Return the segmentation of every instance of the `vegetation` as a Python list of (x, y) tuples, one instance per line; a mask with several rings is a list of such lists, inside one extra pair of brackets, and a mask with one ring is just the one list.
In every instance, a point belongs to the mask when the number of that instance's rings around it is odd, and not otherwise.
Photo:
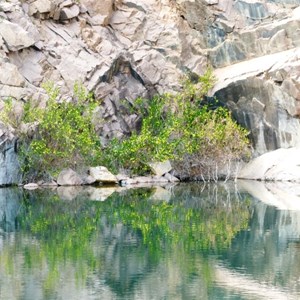
[[(121, 169), (125, 169), (137, 174), (143, 174), (150, 171), (148, 163), (154, 161), (172, 160), (175, 167), (182, 178), (207, 179), (217, 180), (221, 169), (229, 176), (231, 175), (231, 163), (247, 155), (248, 147), (247, 132), (235, 123), (227, 109), (220, 107), (212, 109), (207, 105), (203, 105), (202, 100), (214, 83), (214, 78), (210, 68), (204, 75), (192, 80), (184, 80), (182, 91), (177, 93), (171, 94), (158, 95), (149, 100), (138, 98), (130, 109), (142, 117), (142, 124), (140, 129), (132, 132), (131, 136), (121, 139), (113, 139), (105, 148), (101, 147), (92, 122), (92, 114), (96, 104), (92, 96), (86, 92), (82, 86), (76, 84), (74, 88), (74, 97), (69, 101), (61, 98), (59, 89), (50, 84), (43, 85), (49, 97), (45, 109), (31, 102), (25, 104), (23, 116), (14, 115), (14, 108), (11, 100), (6, 101), (6, 105), (0, 116), (3, 122), (10, 125), (17, 130), (23, 141), (20, 153), (24, 172), (27, 180), (44, 177), (48, 174), (53, 176), (64, 167), (72, 167), (77, 169), (84, 165), (103, 164), (117, 172)], [(28, 137), (28, 125), (34, 128), (32, 137)], [(27, 131), (21, 130), (27, 124)]]
[[(8, 99), (2, 112), (1, 119), (16, 129), (22, 141), (22, 145), (20, 149), (20, 158), (23, 163), (23, 170), (27, 179), (47, 176), (48, 174), (53, 175), (58, 171), (65, 167), (79, 168), (84, 165), (88, 165), (96, 161), (101, 152), (97, 136), (91, 122), (92, 114), (95, 104), (91, 95), (87, 93), (81, 85), (77, 84), (74, 87), (74, 96), (72, 101), (63, 100), (59, 102), (60, 90), (49, 83), (43, 86), (49, 97), (45, 108), (41, 108), (34, 103), (30, 102), (26, 103), (24, 107), (24, 113), (20, 121), (14, 116), (12, 106), (12, 100)], [(25, 125), (35, 127), (32, 137), (28, 137), (28, 129), (25, 133), (21, 131)]]
[(120, 168), (130, 169), (137, 173), (149, 172), (148, 162), (157, 161), (172, 160), (178, 171), (183, 177), (194, 178), (211, 178), (216, 179), (220, 168), (227, 168), (227, 173), (231, 175), (230, 167), (232, 162), (248, 154), (248, 146), (247, 131), (240, 127), (236, 122), (232, 120), (231, 115), (227, 109), (220, 107), (213, 110), (206, 105), (202, 105), (202, 100), (214, 83), (214, 79), (210, 69), (203, 76), (199, 78), (197, 84), (188, 79), (184, 82), (182, 91), (176, 94), (168, 94), (153, 97), (150, 101), (142, 99), (135, 100), (136, 113), (142, 115), (143, 119), (141, 130), (132, 133), (131, 138), (126, 138), (121, 142), (115, 138), (103, 152), (104, 163), (116, 170)]

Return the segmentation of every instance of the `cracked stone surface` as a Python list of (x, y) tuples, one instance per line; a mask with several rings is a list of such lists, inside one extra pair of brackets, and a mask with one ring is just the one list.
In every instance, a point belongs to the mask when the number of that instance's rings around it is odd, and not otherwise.
[(196, 0), (192, 1), (180, 0), (83, 0), (79, 2), (74, 0), (35, 0), (25, 1), (14, 0), (0, 3), (0, 102), (10, 97), (23, 103), (31, 99), (44, 103), (47, 97), (41, 86), (43, 82), (52, 81), (59, 87), (64, 98), (69, 100), (75, 81), (80, 82), (100, 100), (94, 116), (95, 127), (104, 145), (113, 136), (121, 137), (128, 134), (140, 124), (140, 118), (128, 109), (138, 97), (148, 98), (157, 93), (171, 92), (181, 89), (181, 77), (187, 73), (202, 75), (208, 65), (213, 67), (218, 80), (210, 96), (217, 96), (222, 104), (231, 109), (236, 120), (250, 131), (256, 155), (282, 147), (290, 147), (299, 144), (300, 86), (299, 56), (300, 38), (300, 0), (294, 0), (228, 0)]

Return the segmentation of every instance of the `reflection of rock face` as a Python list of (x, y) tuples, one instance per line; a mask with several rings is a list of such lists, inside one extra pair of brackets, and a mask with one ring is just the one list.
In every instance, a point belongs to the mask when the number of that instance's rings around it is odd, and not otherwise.
[[(261, 200), (252, 204), (253, 214), (249, 230), (240, 233), (234, 240), (231, 249), (222, 258), (228, 262), (228, 267), (239, 270), (245, 275), (241, 280), (249, 278), (249, 281), (254, 283), (262, 288), (267, 286), (260, 285), (262, 282), (279, 287), (282, 291), (286, 289), (291, 299), (299, 299), (296, 296), (300, 287), (297, 278), (299, 278), (299, 270), (298, 266), (300, 259), (298, 246), (300, 238), (300, 213), (299, 204), (294, 202), (299, 202), (299, 185), (291, 184), (277, 184), (273, 183), (267, 184), (256, 182), (245, 182), (241, 181), (239, 185), (241, 193), (245, 190), (249, 191), (255, 197)], [(275, 299), (287, 299), (279, 297)]]
[(0, 224), (1, 228), (5, 231), (15, 231), (16, 219), (18, 212), (19, 214), (20, 205), (20, 201), (22, 197), (22, 190), (21, 190), (14, 188), (7, 189), (9, 188), (7, 188), (3, 189), (4, 188), (0, 189)]
[[(51, 194), (50, 190), (44, 190), (44, 195), (39, 191), (27, 192), (31, 199), (27, 203), (30, 207), (19, 217), (20, 225), (23, 219), (28, 217), (28, 212), (37, 217), (31, 226), (19, 228), (16, 239), (8, 237), (4, 242), (4, 246), (0, 245), (0, 279), (3, 285), (1, 291), (2, 295), (15, 295), (6, 298), (13, 298), (44, 299), (43, 294), (44, 284), (51, 275), (49, 271), (53, 263), (57, 268), (59, 276), (54, 278), (54, 282), (50, 289), (49, 293), (63, 299), (95, 299), (89, 295), (97, 295), (96, 299), (188, 299), (199, 298), (204, 300), (210, 299), (207, 281), (210, 274), (207, 275), (208, 264), (199, 252), (184, 252), (182, 245), (176, 242), (170, 248), (163, 243), (156, 248), (151, 249), (151, 244), (145, 242), (140, 231), (132, 226), (113, 222), (112, 214), (123, 214), (122, 208), (109, 202), (99, 203), (86, 200), (89, 190), (76, 187), (60, 187), (58, 193), (66, 199), (72, 200), (75, 190), (81, 191), (77, 198), (71, 201), (60, 201), (56, 199), (48, 210), (47, 205)], [(196, 184), (189, 186), (175, 186), (169, 196), (173, 197), (173, 203), (181, 204), (185, 207), (197, 210), (219, 206), (221, 210), (230, 211), (231, 207), (227, 198), (231, 194), (224, 186), (216, 190), (213, 185), (207, 186)], [(62, 257), (53, 255), (59, 248), (56, 240), (50, 239), (57, 236), (54, 232), (59, 231), (58, 237), (69, 245), (69, 235), (64, 236), (64, 220), (75, 215), (80, 218), (81, 213), (89, 220), (94, 219), (96, 210), (102, 206), (109, 210), (101, 216), (94, 235), (87, 234), (80, 241), (87, 246), (87, 251), (81, 252), (74, 246), (65, 251)], [(53, 217), (60, 221), (54, 229), (53, 235), (43, 227), (39, 233), (35, 232), (36, 226), (50, 225), (45, 217), (39, 218), (46, 210)], [(2, 258), (8, 257), (13, 264), (15, 272), (13, 281), (19, 287), (15, 289), (4, 269), (6, 260)], [(32, 265), (24, 266), (28, 253), (34, 256)], [(124, 192), (120, 203), (121, 207), (124, 199), (129, 198)], [(59, 219), (60, 212), (66, 212), (63, 219)], [(80, 233), (81, 226), (73, 228)], [(71, 229), (71, 238), (77, 241)], [(153, 202), (154, 206), (158, 204), (157, 200)], [(83, 272), (84, 280), (80, 281)], [(46, 259), (51, 256), (50, 262)]]
[[(1, 295), (6, 299), (45, 299), (45, 293), (43, 289), (49, 277), (52, 264), (56, 265), (54, 281), (47, 295), (63, 299), (93, 299), (96, 294), (96, 299), (213, 299), (237, 298), (240, 294), (242, 299), (299, 299), (295, 295), (300, 292), (299, 280), (299, 268), (300, 256), (298, 244), (300, 237), (300, 218), (299, 211), (279, 210), (263, 202), (254, 200), (244, 206), (248, 212), (248, 204), (253, 214), (249, 224), (249, 230), (241, 231), (234, 239), (231, 247), (221, 249), (219, 254), (205, 250), (205, 255), (200, 251), (183, 249), (180, 241), (165, 249), (163, 245), (157, 249), (150, 249), (149, 244), (144, 243), (142, 234), (130, 224), (115, 223), (111, 213), (122, 213), (124, 194), (115, 207), (112, 202), (100, 203), (86, 200), (83, 189), (81, 198), (70, 201), (55, 200), (49, 210), (50, 215), (55, 218), (55, 212), (66, 212), (65, 217), (74, 216), (80, 217), (81, 213), (88, 219), (95, 217), (95, 213), (99, 207), (109, 208), (101, 217), (94, 234), (85, 236), (80, 239), (86, 247), (82, 253), (75, 247), (67, 248), (62, 257), (53, 255), (58, 250), (57, 239), (49, 241), (53, 236), (47, 230), (37, 233), (24, 228), (16, 233), (5, 234), (6, 239), (0, 238), (0, 265)], [(210, 216), (215, 219), (214, 209), (230, 214), (233, 208), (244, 203), (246, 185), (238, 186), (239, 190), (233, 185), (179, 184), (173, 188), (169, 204), (200, 211), (204, 211), (203, 218)], [(17, 213), (20, 209), (19, 200), (23, 193), (13, 189), (1, 189), (0, 194), (0, 219), (6, 221), (6, 230), (13, 230)], [(35, 197), (42, 195), (35, 192), (27, 192), (34, 200), (29, 209), (18, 217), (27, 219), (29, 211), (38, 217), (32, 225), (41, 226), (40, 212), (47, 212), (47, 192), (41, 199)], [(293, 190), (295, 195), (299, 194), (299, 187), (291, 186), (276, 186), (286, 192)], [(223, 286), (211, 286), (216, 270), (219, 274), (218, 282)], [(73, 190), (62, 188), (60, 192), (67, 198), (69, 193), (72, 199)], [(54, 231), (63, 232), (64, 220), (56, 224)], [(7, 262), (13, 265), (13, 276), (8, 276)], [(53, 233), (55, 237), (64, 238), (68, 246), (69, 236)], [(38, 258), (30, 261), (30, 254)], [(235, 214), (233, 219), (237, 220), (240, 216)], [(257, 185), (254, 190), (261, 192)], [(261, 193), (263, 201), (266, 195)], [(75, 238), (71, 229), (71, 238)], [(275, 186), (268, 185), (269, 190)]]

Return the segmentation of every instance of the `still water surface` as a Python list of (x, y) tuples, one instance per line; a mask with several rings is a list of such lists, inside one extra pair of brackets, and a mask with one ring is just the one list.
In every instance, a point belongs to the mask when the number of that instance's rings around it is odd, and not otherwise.
[(165, 299), (235, 299), (300, 299), (300, 211), (281, 202), (287, 200), (297, 205), (297, 197), (287, 199), (274, 197), (280, 192), (273, 192), (261, 186), (228, 184), (207, 185), (193, 183), (164, 188), (140, 188), (128, 190), (106, 190), (105, 194), (110, 196), (104, 201), (105, 196), (96, 188), (25, 191), (21, 189), (0, 189), (0, 299), (38, 300), (43, 299)]

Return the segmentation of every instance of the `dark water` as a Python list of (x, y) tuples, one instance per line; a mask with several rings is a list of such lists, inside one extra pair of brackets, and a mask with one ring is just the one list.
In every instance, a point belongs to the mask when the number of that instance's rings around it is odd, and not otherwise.
[[(279, 199), (270, 187), (225, 185), (183, 184), (171, 187), (122, 190), (106, 189), (105, 191), (93, 188), (25, 191), (21, 189), (0, 189), (0, 299), (142, 299), (300, 299), (300, 212), (297, 208), (297, 191), (291, 196), (285, 188), (286, 196)], [(287, 205), (286, 200), (292, 202)]]

